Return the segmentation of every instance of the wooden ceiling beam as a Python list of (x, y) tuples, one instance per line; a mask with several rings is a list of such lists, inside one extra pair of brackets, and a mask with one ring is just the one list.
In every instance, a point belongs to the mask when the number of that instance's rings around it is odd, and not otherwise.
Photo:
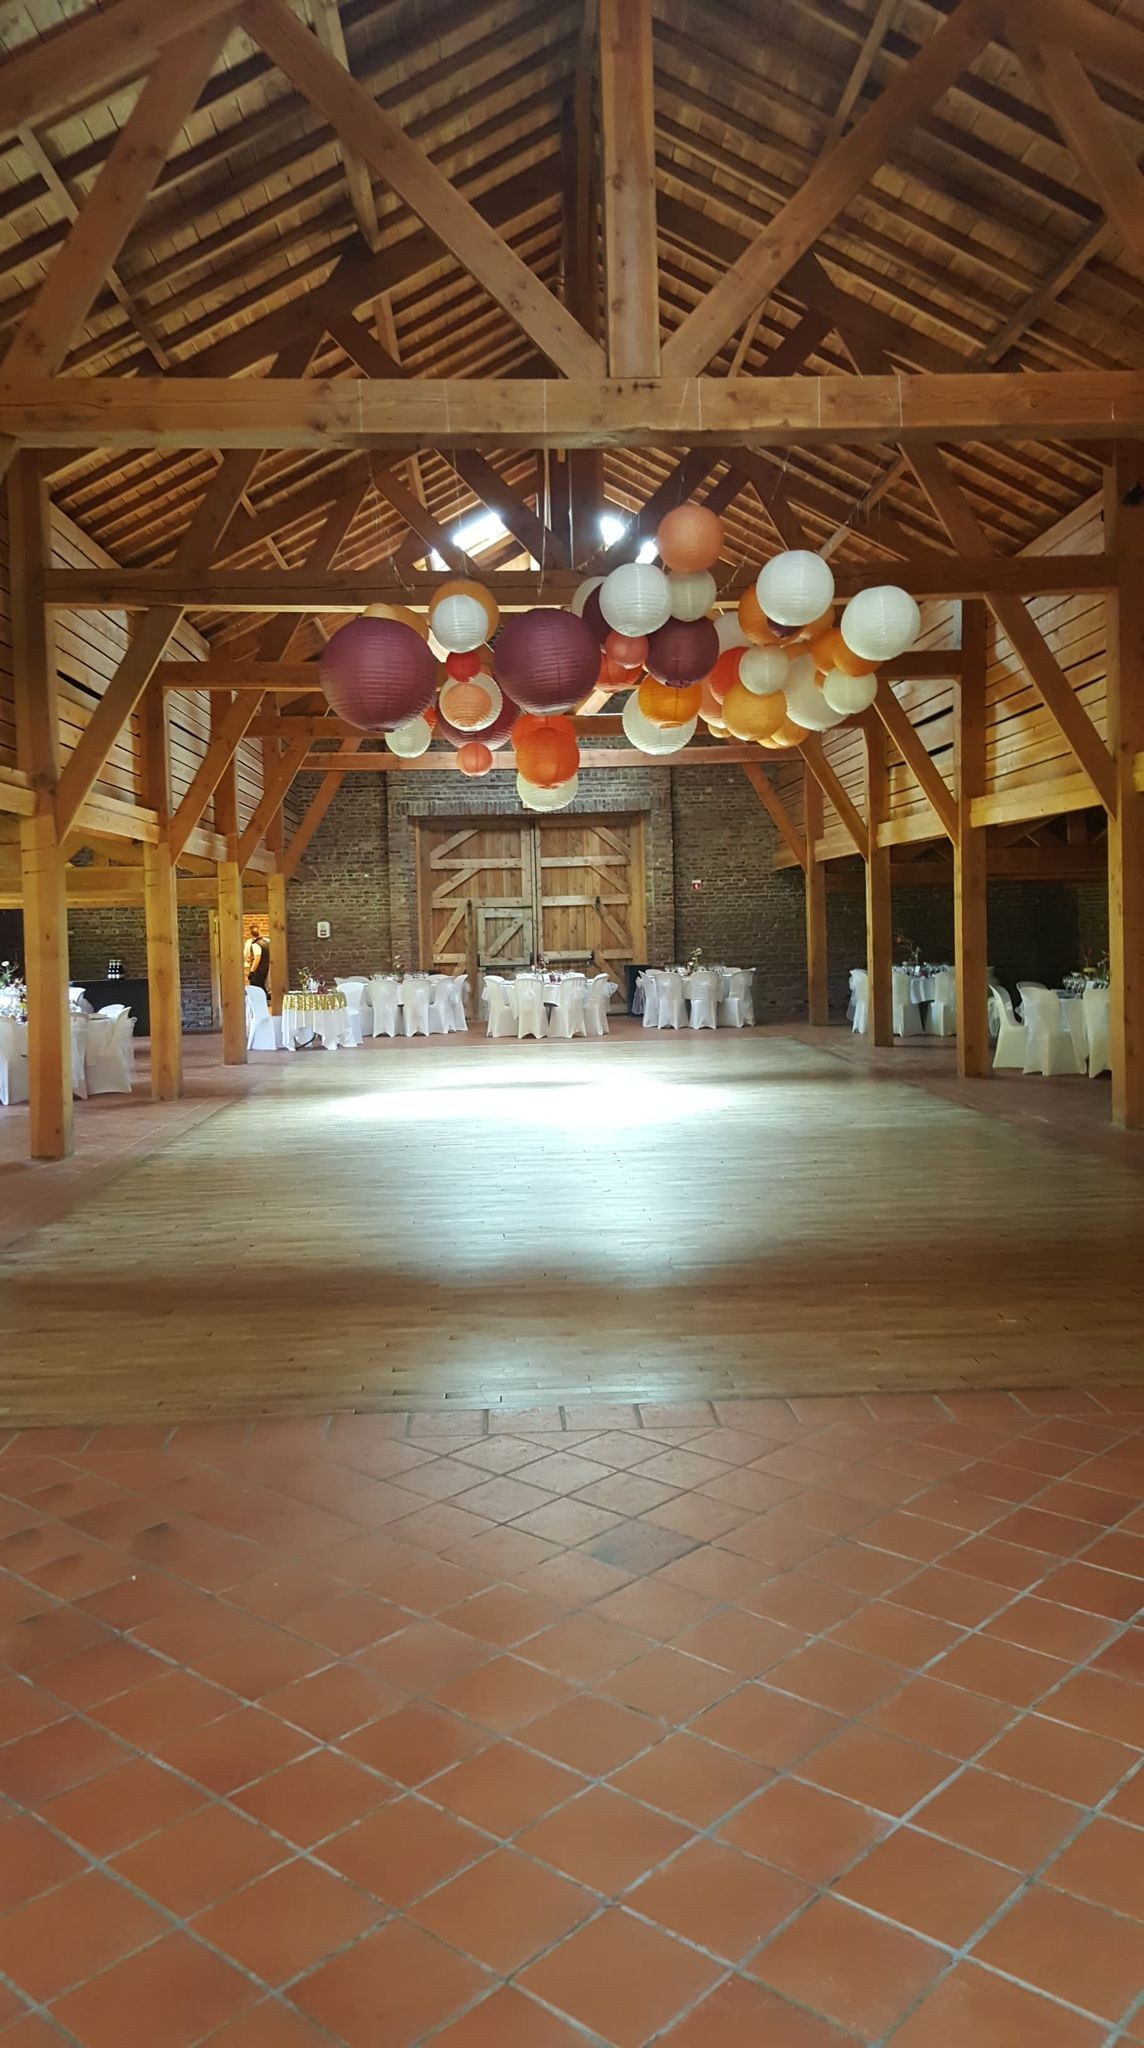
[[(376, 203), (369, 168), (364, 159), (351, 147), (339, 141), (339, 148), (348, 192), (356, 223), (368, 247), (376, 251), (379, 241), (379, 227)], [(314, 29), (323, 50), (352, 76), (338, 0), (308, 0)]]
[(1083, 53), (1086, 66), (1121, 87), (1144, 93), (1144, 33), (1130, 15), (1116, 16), (1086, 0), (1036, 0), (1024, 13), (1025, 25), (1046, 41)]
[(17, 134), (23, 128), (42, 125), (73, 101), (92, 101), (112, 87), (140, 74), (167, 45), (191, 36), (201, 28), (235, 13), (235, 0), (179, 0), (179, 6), (157, 7), (154, 0), (119, 0), (114, 9), (90, 9), (56, 34), (28, 43), (6, 58), (0, 70), (0, 141)]
[(1018, 10), (1011, 21), (1010, 35), (1032, 84), (1048, 110), (1095, 199), (1101, 204), (1108, 220), (1138, 264), (1144, 263), (1144, 175), (1092, 84), (1078, 56), (1071, 49), (1037, 41), (1035, 30), (1026, 32)]
[(663, 349), (663, 371), (674, 376), (698, 375), (754, 309), (781, 280), (794, 261), (807, 250), (886, 159), (896, 138), (911, 127), (990, 41), (996, 23), (996, 0), (958, 0), (958, 5), (907, 68), (883, 92), (851, 131), (821, 159), (802, 187), (668, 340)]
[(613, 378), (659, 376), (660, 367), (660, 323), (657, 257), (654, 116), (651, 0), (599, 0), (599, 53), (604, 233), (605, 314), (609, 373)]
[(557, 367), (570, 377), (589, 377), (604, 372), (603, 352), (531, 271), (382, 107), (321, 49), (280, 0), (245, 0), (242, 18), (247, 29), (295, 86), (320, 108), (343, 143), (353, 148), (385, 179)]

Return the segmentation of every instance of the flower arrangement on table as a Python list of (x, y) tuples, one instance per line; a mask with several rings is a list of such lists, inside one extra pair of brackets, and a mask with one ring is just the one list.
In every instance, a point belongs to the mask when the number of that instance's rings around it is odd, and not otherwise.
[(27, 1012), (26, 984), (11, 961), (0, 961), (0, 1015), (25, 1020)]
[(1106, 952), (1094, 963), (1086, 961), (1081, 968), (1072, 972), (1064, 977), (1062, 987), (1069, 993), (1082, 995), (1087, 988), (1108, 989), (1110, 978), (1109, 960)]
[(299, 977), (299, 990), (308, 993), (328, 995), (335, 992), (337, 985), (334, 978), (323, 973), (315, 974), (307, 968), (303, 968)]
[(703, 963), (703, 953), (699, 947), (694, 947), (686, 963), (685, 973), (691, 974), (697, 971)]

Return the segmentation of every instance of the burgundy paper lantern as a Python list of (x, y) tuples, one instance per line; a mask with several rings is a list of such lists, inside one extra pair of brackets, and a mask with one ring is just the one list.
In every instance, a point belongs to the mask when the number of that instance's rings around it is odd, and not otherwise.
[(426, 642), (407, 624), (390, 619), (360, 617), (335, 632), (322, 654), (319, 667), (321, 687), (334, 714), (366, 732), (388, 731), (429, 709), (436, 694), (437, 664)]
[(649, 674), (662, 683), (682, 685), (700, 681), (713, 670), (720, 653), (717, 631), (713, 622), (705, 617), (691, 622), (672, 618), (649, 637), (646, 664)]
[(478, 734), (455, 727), (438, 710), (435, 728), (436, 734), (458, 749), (476, 738), (479, 742), (495, 751), (505, 744), (514, 725), (520, 715), (520, 707), (503, 693), (502, 707), (495, 720), (488, 726), (481, 729)]
[(524, 710), (539, 713), (568, 710), (583, 700), (594, 687), (599, 666), (599, 646), (586, 622), (572, 613), (552, 608), (537, 608), (510, 618), (497, 637), (493, 662), (495, 677)]

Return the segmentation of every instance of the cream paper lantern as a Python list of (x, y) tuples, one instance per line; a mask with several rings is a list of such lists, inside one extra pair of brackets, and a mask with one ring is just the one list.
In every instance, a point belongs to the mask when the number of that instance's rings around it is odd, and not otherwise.
[(530, 782), (518, 772), (516, 780), (518, 795), (525, 808), (535, 811), (551, 811), (561, 809), (573, 801), (578, 793), (579, 783), (578, 772), (562, 783), (546, 787)]
[[(440, 688), (438, 700), (441, 715), (458, 730), (479, 733), (496, 721), (503, 708), (503, 694), (494, 677), (485, 670), (479, 670), (474, 677), (463, 680), (450, 678)], [(474, 718), (470, 708), (474, 700), (478, 700), (482, 692), (487, 700), (486, 707), (478, 709)]]
[(603, 576), (594, 576), (586, 579), (580, 583), (573, 596), (569, 608), (577, 616), (582, 616), (585, 604), (593, 591), (600, 588), (604, 580)]
[(719, 645), (720, 653), (739, 647), (744, 647), (751, 644), (740, 623), (736, 609), (732, 608), (718, 616), (715, 622)]
[(626, 700), (622, 715), (623, 730), (630, 743), (644, 753), (655, 755), (673, 754), (685, 747), (697, 730), (697, 716), (681, 725), (667, 728), (658, 727), (647, 718), (638, 705), (637, 694), (634, 690)]
[(912, 596), (896, 585), (872, 587), (857, 594), (845, 607), (840, 624), (845, 645), (858, 657), (872, 664), (892, 659), (906, 652), (916, 639), (921, 627), (921, 612)]
[(788, 676), (784, 689), (787, 707), (787, 715), (791, 722), (809, 731), (823, 731), (840, 722), (842, 714), (835, 712), (826, 701), (815, 679), (815, 669), (812, 656), (805, 656), (788, 663)]
[(474, 651), (484, 645), (490, 634), (490, 619), (487, 607), (467, 590), (447, 591), (430, 606), (429, 619), (433, 638), (448, 652), (462, 653)]
[(384, 735), (387, 748), (400, 758), (413, 759), (422, 755), (429, 749), (432, 733), (429, 724), (423, 716), (418, 716), (404, 722)]
[(757, 579), (756, 594), (764, 615), (775, 624), (793, 628), (811, 624), (826, 613), (834, 598), (834, 577), (829, 565), (821, 556), (807, 550), (791, 550), (779, 554), (765, 564)]
[(619, 566), (604, 580), (599, 590), (600, 611), (609, 626), (626, 637), (635, 638), (656, 632), (671, 617), (671, 592), (668, 578), (662, 570), (652, 564), (633, 562)]
[(710, 610), (717, 593), (716, 579), (707, 569), (689, 572), (671, 572), (668, 577), (670, 589), (671, 616), (678, 620), (692, 622), (704, 617)]
[(781, 649), (749, 646), (742, 656), (739, 665), (739, 679), (745, 688), (756, 695), (766, 695), (786, 688), (794, 664)]
[(822, 686), (822, 694), (827, 704), (841, 716), (861, 714), (875, 702), (879, 682), (875, 673), (869, 673), (853, 676), (836, 669), (828, 673)]

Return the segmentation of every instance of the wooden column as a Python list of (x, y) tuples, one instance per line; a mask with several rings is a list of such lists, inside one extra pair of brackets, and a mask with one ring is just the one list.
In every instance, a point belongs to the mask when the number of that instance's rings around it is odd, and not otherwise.
[(600, 0), (599, 44), (608, 373), (613, 378), (660, 376), (660, 353), (655, 171), (653, 62), (651, 0)]
[(287, 877), (277, 868), (266, 876), (268, 915), (268, 939), (270, 950), (270, 961), (268, 991), (271, 1013), (281, 1015), (283, 997), (290, 987), (287, 912)]
[(1105, 544), (1117, 556), (1118, 590), (1108, 605), (1108, 737), (1113, 756), (1117, 803), (1108, 825), (1109, 944), (1111, 1010), (1112, 1122), (1124, 1128), (1144, 1128), (1144, 794), (1134, 787), (1134, 761), (1144, 742), (1144, 452), (1134, 443), (1118, 444), (1107, 476)]
[(158, 810), (161, 834), (157, 844), (143, 844), (144, 901), (150, 1014), (151, 1090), (153, 1100), (175, 1100), (182, 1094), (182, 1015), (176, 867), (169, 840), (170, 804), (167, 698), (157, 678), (151, 680), (141, 706), (140, 801)]
[(804, 872), (808, 1002), (808, 1022), (813, 1025), (825, 1025), (828, 1021), (827, 938), (826, 918), (825, 866), (818, 856), (818, 845), (823, 829), (822, 797), (820, 788), (808, 766), (804, 763), (803, 778), (806, 863)]
[(20, 821), (25, 976), (28, 994), (30, 1149), (33, 1159), (58, 1159), (72, 1153), (74, 1143), (65, 865), (56, 821), (55, 800), (60, 768), (56, 659), (49, 617), (44, 604), (44, 572), (50, 560), (50, 512), (37, 454), (23, 449), (13, 459), (9, 479), (11, 614), (18, 765), (31, 778), (37, 805), (35, 814)]
[[(218, 865), (218, 919), (223, 1058), (225, 1064), (245, 1064), (247, 1059), (246, 1033), (242, 870), (238, 858), (237, 768), (233, 754), (214, 789), (214, 828), (227, 839), (227, 858)], [(211, 699), (212, 731), (224, 724), (233, 706), (228, 692)]]
[(867, 967), (869, 982), (869, 1031), (875, 1046), (890, 1046), (894, 1043), (892, 997), (893, 942), (890, 849), (878, 846), (878, 828), (888, 815), (888, 777), (885, 730), (871, 712), (864, 723), (867, 836), (865, 883), (867, 942)]
[(954, 841), (954, 905), (958, 1074), (963, 1077), (985, 1077), (992, 1071), (987, 1024), (988, 978), (986, 829), (971, 824), (971, 801), (985, 792), (987, 633), (987, 612), (981, 600), (966, 601), (962, 608), (963, 671), (954, 688), (954, 735), (957, 814)]

